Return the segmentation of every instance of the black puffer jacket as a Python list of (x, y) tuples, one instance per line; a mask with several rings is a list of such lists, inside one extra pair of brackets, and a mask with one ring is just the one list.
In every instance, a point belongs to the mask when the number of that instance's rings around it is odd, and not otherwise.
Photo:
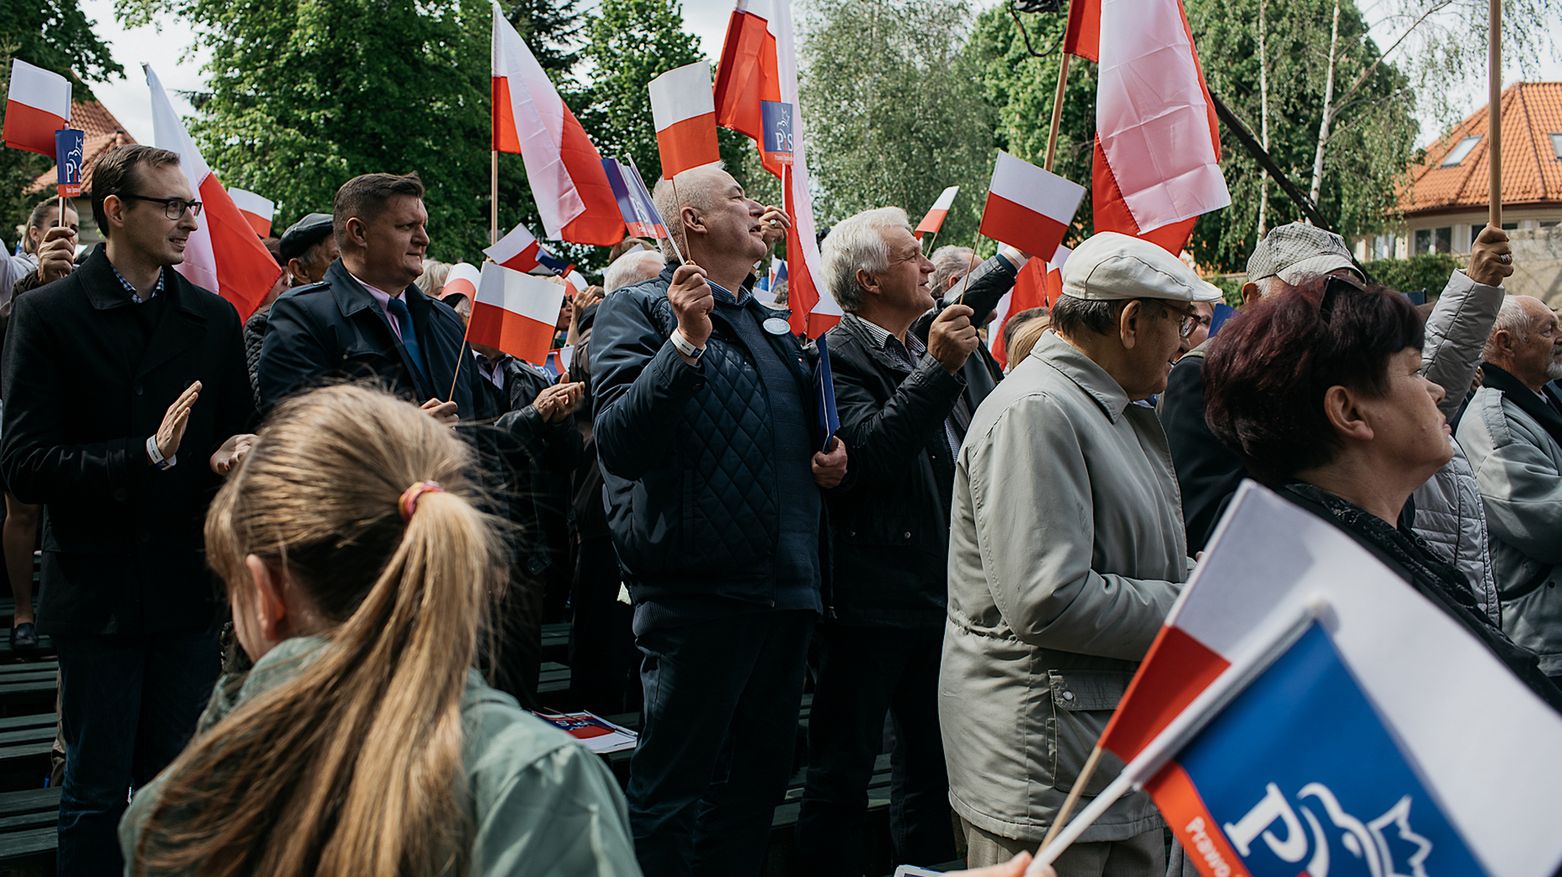
[[(780, 523), (779, 477), (810, 477), (808, 473), (781, 473), (774, 464), (770, 403), (755, 356), (779, 356), (804, 390), (804, 399), (813, 400), (813, 359), (790, 334), (765, 335), (773, 350), (754, 351), (738, 336), (730, 319), (762, 320), (775, 314), (748, 298), (745, 307), (718, 307), (711, 313), (714, 329), (698, 368), (686, 365), (669, 339), (677, 321), (666, 295), (674, 265), (656, 279), (609, 294), (600, 305), (591, 342), (594, 433), (603, 473), (608, 519), (625, 579), (636, 602), (714, 598), (760, 606), (776, 604), (778, 590), (796, 584), (778, 580), (775, 561)], [(824, 528), (821, 524), (821, 574), (830, 577)]]
[[(948, 537), (955, 450), (950, 448), (944, 425), (963, 393), (968, 416), (995, 387), (996, 381), (984, 349), (977, 349), (954, 376), (929, 355), (913, 371), (883, 349), (859, 320), (849, 316), (827, 334), (842, 435), (851, 455), (846, 482), (827, 496), (833, 535), (835, 576), (831, 597), (831, 619), (849, 625), (929, 628), (942, 626), (945, 620)], [(994, 257), (973, 271), (964, 301), (982, 316), (1012, 287), (1017, 271), (1005, 258)], [(926, 344), (929, 329), (942, 304), (915, 322), (910, 331)]]

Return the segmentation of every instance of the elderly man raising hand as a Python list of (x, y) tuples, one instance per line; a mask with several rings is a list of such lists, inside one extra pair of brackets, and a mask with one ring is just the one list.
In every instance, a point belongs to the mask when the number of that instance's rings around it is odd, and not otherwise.
[[(972, 866), (1000, 864), (1020, 851), (1035, 850), (1079, 776), (1082, 767), (1190, 570), (1176, 485), (1165, 435), (1152, 409), (1135, 403), (1163, 390), (1171, 367), (1197, 323), (1194, 302), (1218, 300), (1220, 293), (1160, 247), (1124, 235), (1101, 232), (1078, 246), (1064, 267), (1064, 290), (1051, 314), (1052, 329), (975, 412), (956, 465), (951, 520), (948, 610), (941, 669), (939, 715), (948, 758), (951, 801), (963, 824)], [(1140, 793), (1118, 801), (1056, 864), (1069, 875), (1161, 875), (1166, 871), (1161, 821), (1148, 797)], [(1118, 771), (1104, 762), (1082, 789), (1086, 799), (1099, 792)]]

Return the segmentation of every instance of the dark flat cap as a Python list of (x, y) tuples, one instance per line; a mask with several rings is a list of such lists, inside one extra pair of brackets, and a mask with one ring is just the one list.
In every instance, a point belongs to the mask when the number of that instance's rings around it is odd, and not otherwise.
[(286, 260), (299, 257), (311, 247), (322, 240), (332, 232), (333, 216), (327, 213), (309, 213), (287, 228), (280, 239), (279, 249), (282, 260)]

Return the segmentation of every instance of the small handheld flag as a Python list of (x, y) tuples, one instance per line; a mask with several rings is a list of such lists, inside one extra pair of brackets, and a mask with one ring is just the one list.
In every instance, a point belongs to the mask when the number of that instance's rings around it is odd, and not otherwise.
[(818, 413), (821, 430), (823, 435), (820, 448), (820, 452), (828, 452), (831, 442), (839, 428), (840, 422), (837, 408), (827, 341), (825, 335), (821, 334), (816, 341), (819, 357), (817, 372), (818, 376)]
[(65, 128), (55, 132), (55, 151), (57, 175), (57, 195), (62, 198), (72, 198), (80, 196), (82, 189), (82, 183), (84, 156), (84, 134), (82, 130)]
[(624, 162), (605, 157), (602, 162), (619, 209), (629, 233), (633, 236), (655, 238), (667, 238), (669, 234), (637, 169), (629, 159)]
[(496, 243), (483, 251), (487, 257), (509, 269), (526, 273), (542, 268), (555, 275), (563, 275), (568, 265), (543, 247), (524, 225), (520, 223)]
[(794, 141), (794, 118), (793, 107), (791, 103), (777, 101), (761, 101), (761, 114), (763, 129), (763, 138), (760, 144), (762, 159), (780, 165), (789, 165), (793, 163)]
[(55, 153), (54, 132), (67, 126), (70, 117), (71, 99), (71, 83), (66, 77), (13, 58), (4, 120), (0, 135), (6, 146), (53, 157)]
[(544, 365), (555, 331), (555, 326), (565, 293), (564, 287), (551, 279), (527, 274), (490, 262), (483, 265), (466, 337), (470, 343), (494, 348), (535, 365)]
[(460, 262), (452, 265), (446, 277), (446, 281), (439, 294), (441, 300), (453, 295), (464, 295), (470, 300), (475, 298), (480, 277), (479, 269), (470, 263)]
[(259, 237), (264, 238), (269, 237), (275, 208), (274, 202), (255, 193), (237, 188), (230, 188), (228, 191), (235, 204)]
[(981, 234), (1049, 261), (1063, 240), (1085, 192), (1084, 187), (1004, 152), (999, 152), (979, 230)]
[(661, 161), (663, 177), (669, 179), (686, 170), (720, 161), (716, 132), (716, 118), (709, 63), (702, 60), (663, 73), (649, 83), (650, 101)]
[(914, 236), (920, 240), (923, 234), (930, 233), (936, 235), (940, 229), (959, 190), (959, 186), (950, 186), (943, 190), (927, 213), (914, 230)]

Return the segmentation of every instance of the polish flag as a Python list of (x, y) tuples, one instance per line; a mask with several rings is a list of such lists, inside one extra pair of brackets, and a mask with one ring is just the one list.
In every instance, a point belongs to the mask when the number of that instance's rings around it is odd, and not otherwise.
[(480, 277), (479, 269), (470, 263), (460, 262), (452, 265), (447, 275), (444, 286), (440, 289), (439, 298), (442, 300), (449, 296), (459, 294), (464, 295), (470, 300), (475, 299)]
[(66, 77), (13, 58), (3, 128), (0, 132), (5, 146), (40, 153), (53, 158), (55, 154), (55, 131), (66, 127), (70, 116), (72, 86)]
[(946, 217), (959, 190), (959, 186), (951, 186), (943, 190), (930, 209), (914, 230), (914, 235), (919, 241), (925, 233), (937, 234)]
[[(715, 87), (717, 123), (755, 139), (765, 168), (782, 180), (783, 208), (792, 221), (785, 240), (790, 276), (788, 286), (791, 331), (817, 337), (837, 323), (843, 313), (825, 286), (815, 280), (822, 275), (811, 197), (806, 157), (803, 116), (798, 100), (798, 82), (791, 0), (739, 0), (729, 21)], [(774, 149), (765, 150), (765, 103), (789, 103), (790, 113), (772, 113), (772, 117), (790, 119), (791, 161)]]
[(578, 271), (572, 268), (564, 275), (564, 280), (573, 291), (570, 294), (572, 298), (574, 294), (582, 293), (590, 286), (589, 281)]
[(650, 100), (662, 167), (662, 176), (669, 179), (685, 170), (720, 161), (716, 132), (716, 119), (709, 64), (702, 60), (659, 75), (649, 83)]
[(1006, 368), (1008, 364), (1003, 332), (1013, 314), (1036, 307), (1051, 308), (1062, 292), (1061, 269), (1071, 252), (1069, 247), (1059, 246), (1050, 262), (1039, 258), (1031, 258), (1018, 274), (1013, 290), (998, 303), (992, 325), (997, 326), (997, 331), (989, 335), (989, 346), (994, 359)]
[(526, 274), (492, 262), (483, 264), (467, 332), (467, 340), (471, 343), (495, 348), (532, 364), (543, 365), (550, 349), (565, 293), (565, 288), (549, 278)]
[(1049, 259), (1062, 242), (1085, 191), (1082, 186), (1008, 154), (999, 151), (979, 231), (984, 235), (1044, 259)]
[(228, 190), (231, 198), (259, 237), (264, 238), (270, 236), (275, 207), (274, 202), (247, 190), (235, 188)]
[(496, 243), (483, 251), (488, 258), (509, 269), (526, 273), (542, 268), (555, 275), (562, 275), (568, 265), (545, 249), (522, 224), (515, 227)]
[(197, 228), (188, 238), (183, 262), (175, 268), (193, 284), (218, 293), (234, 305), (242, 319), (247, 319), (265, 298), (282, 271), (228, 192), (224, 189), (185, 130), (151, 65), (143, 65), (151, 97), (154, 128), (154, 145), (179, 154), (181, 171), (203, 205), (203, 212), (196, 218)]
[(598, 152), (518, 33), (495, 5), (492, 17), (492, 147), (496, 152), (521, 153), (546, 236), (575, 243), (608, 246), (619, 243), (625, 236), (624, 227)]
[(1072, 0), (1064, 51), (1098, 62), (1098, 95), (1092, 181), (1094, 231), (1115, 231), (1147, 239), (1178, 255), (1185, 246), (1198, 216), (1227, 206), (1232, 202), (1219, 166), (1220, 150), (1216, 116), (1180, 0)]

